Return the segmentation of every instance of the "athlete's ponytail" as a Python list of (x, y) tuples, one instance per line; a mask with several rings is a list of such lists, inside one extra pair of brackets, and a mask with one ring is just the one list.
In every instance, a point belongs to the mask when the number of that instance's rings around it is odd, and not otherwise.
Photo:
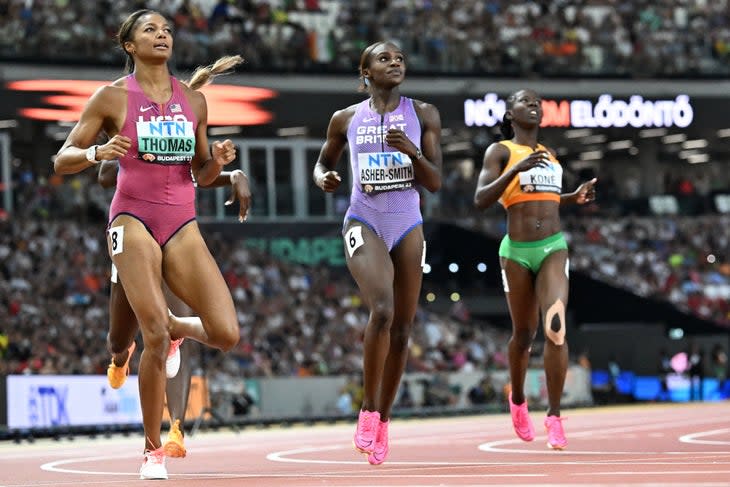
[(508, 115), (507, 111), (513, 108), (514, 103), (516, 99), (517, 92), (510, 94), (506, 101), (507, 110), (504, 115), (502, 121), (499, 125), (499, 129), (503, 137), (503, 140), (511, 140), (514, 136), (514, 130), (512, 126), (512, 122)]
[(211, 65), (197, 68), (194, 72), (189, 81), (185, 82), (192, 90), (197, 90), (212, 82), (215, 77), (219, 75), (226, 74), (239, 64), (245, 61), (240, 55), (235, 55), (233, 56), (225, 56), (220, 58)]
[(511, 140), (514, 136), (514, 128), (513, 130), (511, 119), (509, 119), (507, 113), (503, 117), (502, 121), (499, 125), (499, 129), (501, 133), (504, 140)]

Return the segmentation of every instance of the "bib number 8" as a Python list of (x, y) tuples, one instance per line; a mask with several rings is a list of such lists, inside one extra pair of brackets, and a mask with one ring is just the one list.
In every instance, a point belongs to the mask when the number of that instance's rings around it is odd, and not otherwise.
[(117, 227), (112, 227), (108, 230), (111, 250), (112, 256), (123, 252), (123, 248), (124, 226), (115, 226)]

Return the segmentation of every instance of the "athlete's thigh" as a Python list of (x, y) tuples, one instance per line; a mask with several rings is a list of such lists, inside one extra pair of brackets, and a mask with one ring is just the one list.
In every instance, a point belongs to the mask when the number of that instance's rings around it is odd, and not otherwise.
[(423, 272), (422, 267), (425, 260), (425, 244), (422, 225), (419, 225), (408, 233), (391, 252), (394, 269), (394, 298), (395, 312), (394, 323), (412, 321), (416, 312), (421, 290)]
[(163, 271), (164, 279), (171, 291), (192, 309), (204, 322), (235, 321), (235, 311), (230, 291), (215, 260), (211, 254), (199, 230), (197, 222), (191, 222), (178, 232), (165, 246), (163, 253)]
[(344, 242), (346, 263), (351, 274), (357, 284), (366, 303), (370, 307), (377, 303), (393, 304), (393, 284), (394, 268), (386, 246), (382, 239), (378, 237), (370, 227), (356, 220), (349, 220), (345, 228)]
[(162, 253), (158, 244), (139, 220), (127, 215), (120, 215), (113, 221), (107, 234), (107, 239), (110, 256), (118, 271), (119, 278), (123, 285), (126, 296), (140, 323), (156, 318), (160, 311), (167, 307), (162, 293), (161, 286)]
[(189, 306), (184, 303), (179, 297), (172, 292), (166, 282), (163, 279), (163, 291), (168, 307), (173, 314), (177, 316), (189, 316), (193, 314)]
[(539, 304), (541, 309), (545, 310), (554, 304), (557, 300), (561, 300), (564, 306), (567, 305), (569, 291), (568, 276), (568, 250), (561, 250), (551, 254), (543, 260), (542, 264), (538, 273), (535, 286)]
[(516, 328), (528, 328), (536, 329), (539, 319), (539, 311), (538, 304), (535, 292), (534, 277), (531, 271), (517, 262), (513, 260), (501, 257), (500, 262), (502, 270), (503, 285), (513, 323)]

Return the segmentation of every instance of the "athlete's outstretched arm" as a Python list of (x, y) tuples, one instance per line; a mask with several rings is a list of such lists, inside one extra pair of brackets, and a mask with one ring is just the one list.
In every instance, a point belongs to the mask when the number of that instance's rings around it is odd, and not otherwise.
[(596, 197), (595, 185), (597, 181), (597, 177), (590, 180), (583, 183), (572, 193), (566, 193), (561, 195), (561, 205), (566, 204), (585, 204), (594, 201)]

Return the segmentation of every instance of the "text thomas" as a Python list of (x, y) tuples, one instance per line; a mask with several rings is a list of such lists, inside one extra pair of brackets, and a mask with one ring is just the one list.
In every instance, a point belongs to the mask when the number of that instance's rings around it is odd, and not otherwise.
[(141, 120), (137, 122), (137, 127), (139, 147), (141, 152), (145, 152), (161, 154), (192, 154), (194, 151), (195, 136), (192, 122), (182, 119), (165, 119), (153, 117), (153, 120), (147, 121)]

